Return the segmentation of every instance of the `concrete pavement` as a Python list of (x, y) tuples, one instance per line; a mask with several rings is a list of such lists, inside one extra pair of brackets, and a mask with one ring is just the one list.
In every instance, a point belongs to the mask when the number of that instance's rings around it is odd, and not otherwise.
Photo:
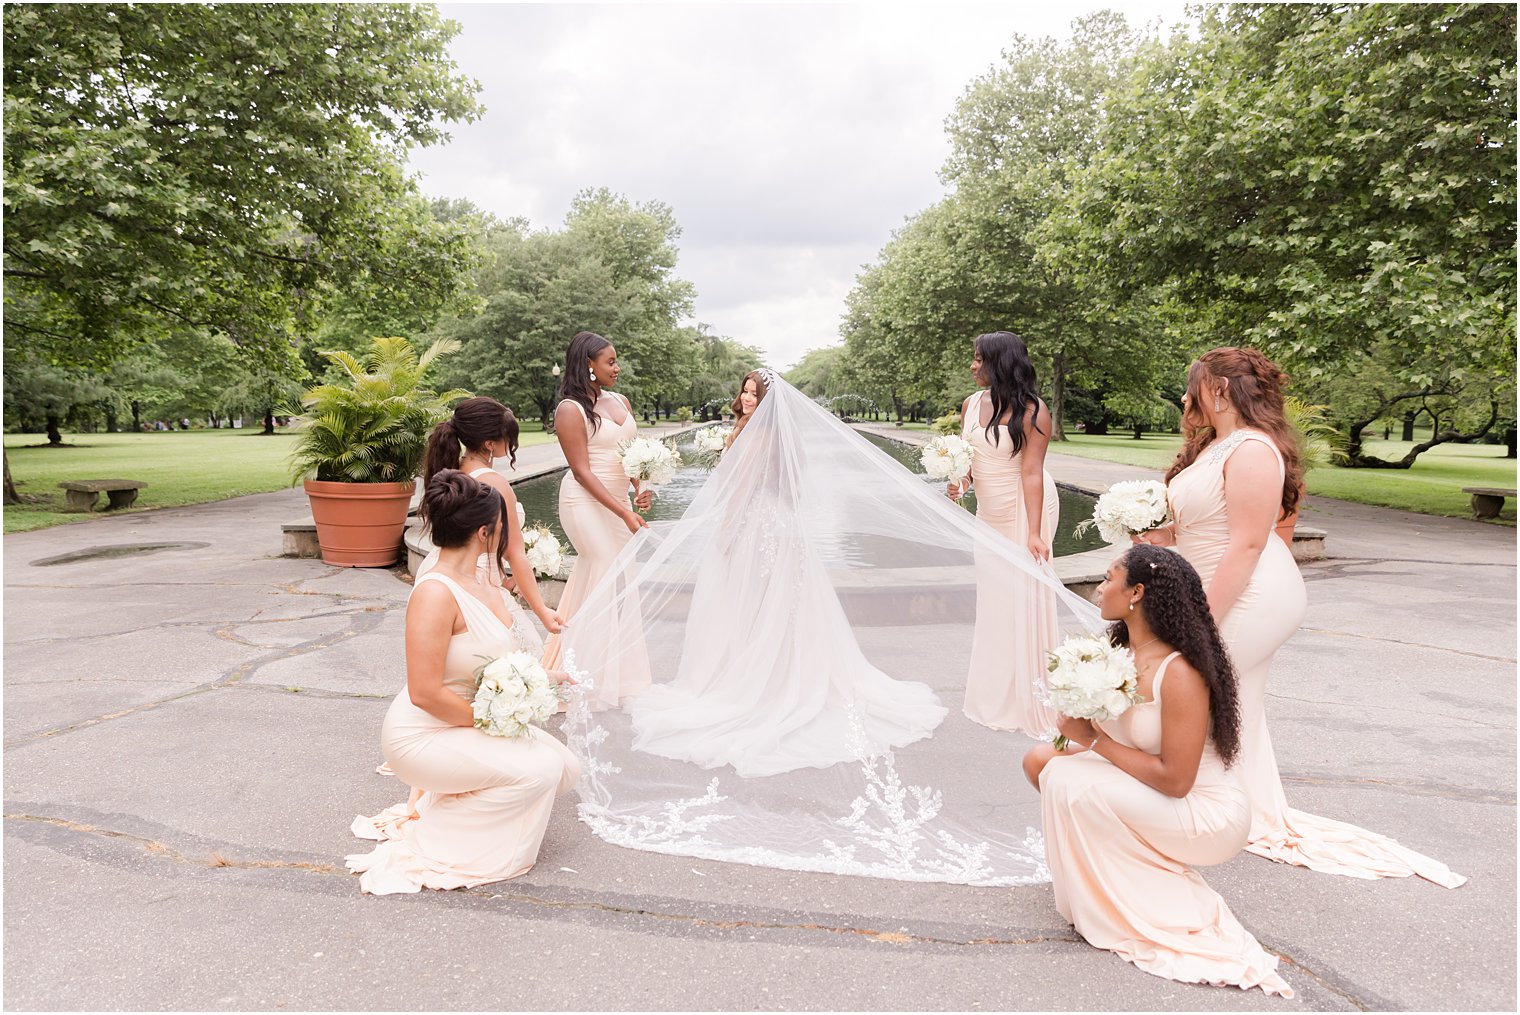
[[(673, 1009), (1512, 1009), (1515, 1001), (1515, 530), (1312, 499), (1306, 517), (1329, 532), (1330, 560), (1308, 566), (1311, 617), (1278, 658), (1270, 700), (1274, 736), (1291, 803), (1383, 832), (1445, 861), (1472, 880), (1453, 892), (1414, 879), (1370, 882), (1323, 875), (1243, 856), (1205, 874), (1265, 946), (1281, 955), (1297, 1000), (1162, 981), (1080, 941), (1054, 911), (1049, 888), (983, 889), (794, 873), (635, 852), (604, 844), (558, 806), (537, 868), (520, 879), (471, 891), (365, 898), (341, 858), (369, 847), (347, 834), (349, 820), (400, 799), (397, 782), (374, 775), (380, 717), (401, 683), (401, 610), (409, 587), (395, 572), (331, 569), (318, 561), (279, 558), (279, 525), (306, 511), (299, 490), (109, 518), (4, 538), (5, 994), (9, 1009)], [(1146, 471), (1052, 455), (1057, 479), (1098, 487)], [(520, 464), (548, 467), (547, 451), (526, 449)]]

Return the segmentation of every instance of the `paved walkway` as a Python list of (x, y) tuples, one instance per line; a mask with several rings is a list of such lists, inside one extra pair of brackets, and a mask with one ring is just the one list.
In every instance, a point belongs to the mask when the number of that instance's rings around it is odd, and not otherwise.
[[(1361, 823), (1439, 857), (1473, 880), (1454, 892), (1414, 880), (1370, 882), (1327, 876), (1243, 856), (1206, 874), (1266, 946), (1281, 955), (1297, 1000), (1161, 981), (1079, 941), (1054, 911), (1049, 887), (993, 890), (792, 873), (627, 851), (598, 841), (559, 806), (536, 870), (510, 883), (457, 893), (364, 898), (341, 858), (365, 847), (346, 832), (352, 816), (396, 801), (399, 785), (373, 774), (379, 718), (402, 681), (401, 612), (408, 586), (392, 571), (346, 570), (279, 556), (280, 524), (306, 512), (299, 490), (201, 506), (126, 515), (4, 537), (5, 995), (8, 1008), (330, 1009), (866, 1008), (881, 1009), (1512, 1009), (1516, 997), (1515, 796), (1515, 530), (1314, 499), (1307, 516), (1329, 532), (1330, 559), (1307, 567), (1312, 615), (1280, 657), (1269, 702), (1279, 757), (1294, 805)], [(1052, 455), (1056, 477), (1085, 485), (1145, 471)], [(520, 464), (547, 467), (552, 450), (526, 449)], [(1016, 750), (988, 767), (1016, 779)]]

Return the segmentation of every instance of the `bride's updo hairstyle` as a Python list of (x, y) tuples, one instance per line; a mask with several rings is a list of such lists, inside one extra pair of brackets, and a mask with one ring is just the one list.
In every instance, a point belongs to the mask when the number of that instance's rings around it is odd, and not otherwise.
[(1277, 365), (1258, 350), (1240, 347), (1218, 347), (1202, 355), (1189, 368), (1187, 380), (1188, 406), (1182, 417), (1185, 442), (1165, 477), (1167, 482), (1194, 462), (1215, 434), (1206, 423), (1201, 406), (1217, 399), (1228, 402), (1234, 409), (1242, 426), (1261, 431), (1270, 437), (1283, 456), (1285, 471), (1281, 501), (1282, 516), (1289, 515), (1297, 506), (1301, 496), (1302, 468), (1297, 434), (1285, 416), (1284, 393), (1289, 378)]
[(766, 377), (767, 370), (753, 370), (745, 375), (739, 387), (739, 392), (732, 403), (731, 408), (736, 418), (734, 429), (735, 438), (748, 422), (751, 414), (745, 415), (742, 404), (742, 395), (745, 384), (753, 379), (756, 389), (756, 405), (765, 398), (769, 387)]
[(504, 440), (507, 446), (510, 463), (515, 466), (515, 456), (519, 446), (519, 425), (512, 411), (494, 398), (480, 396), (464, 400), (456, 406), (451, 417), (438, 424), (429, 436), (424, 459), (423, 479), (425, 483), (441, 470), (458, 468), (461, 461), (460, 446), (469, 451), (476, 451), (489, 441)]
[(1005, 412), (1011, 412), (1006, 432), (1010, 440), (1010, 456), (1017, 456), (1022, 450), (1026, 439), (1024, 422), (1027, 415), (1031, 421), (1037, 419), (1039, 399), (1035, 372), (1025, 341), (1019, 336), (1007, 330), (977, 335), (973, 341), (974, 350), (981, 357), (983, 374), (988, 385), (992, 409), (988, 432), (994, 444), (998, 444), (1001, 438), (997, 424)]
[[(1197, 572), (1179, 553), (1149, 544), (1135, 544), (1118, 560), (1127, 585), (1145, 588), (1140, 605), (1155, 637), (1176, 649), (1202, 676), (1210, 692), (1210, 731), (1216, 750), (1227, 767), (1234, 763), (1240, 748), (1240, 724), (1237, 675), (1210, 611), (1206, 593)], [(1115, 645), (1126, 648), (1131, 644), (1128, 625), (1122, 619), (1109, 626), (1109, 640)]]
[(428, 480), (418, 512), (428, 527), (431, 540), (442, 549), (466, 546), (480, 527), (495, 528), (501, 535), (495, 551), (498, 573), (505, 573), (504, 555), (508, 520), (504, 498), (493, 488), (472, 478), (456, 469), (444, 469), (437, 472)]

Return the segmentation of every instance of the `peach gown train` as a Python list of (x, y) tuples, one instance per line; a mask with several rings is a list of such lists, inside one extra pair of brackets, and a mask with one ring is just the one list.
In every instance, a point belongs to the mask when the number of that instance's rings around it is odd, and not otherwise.
[[(1467, 878), (1385, 836), (1342, 822), (1287, 807), (1267, 724), (1265, 697), (1270, 667), (1276, 651), (1297, 631), (1307, 613), (1307, 594), (1301, 574), (1288, 546), (1269, 531), (1251, 579), (1219, 627), (1239, 677), (1243, 743), (1238, 768), (1252, 806), (1249, 852), (1323, 872), (1363, 878), (1420, 876), (1451, 889), (1464, 883)], [(1207, 589), (1227, 548), (1229, 536), (1223, 469), (1230, 455), (1246, 441), (1258, 440), (1272, 449), (1283, 475), (1283, 456), (1267, 434), (1242, 427), (1204, 451), (1169, 483), (1168, 497), (1176, 524), (1176, 550), (1194, 567)]]
[[(559, 520), (577, 555), (557, 610), (570, 623), (633, 536), (620, 518), (600, 503), (567, 471), (559, 485)], [(637, 424), (630, 409), (619, 403), (617, 408), (628, 413), (622, 423), (614, 423), (603, 406), (598, 406), (599, 426), (593, 431), (589, 418), (585, 420), (590, 471), (616, 499), (627, 501), (630, 482), (623, 469), (618, 446), (637, 437)], [(594, 685), (589, 695), (594, 706), (615, 707), (620, 699), (647, 689), (652, 682), (646, 655), (641, 645), (625, 646), (615, 658), (593, 661), (577, 660), (577, 669), (594, 666)], [(546, 640), (543, 661), (548, 669), (564, 669), (562, 638), (551, 634)], [(635, 601), (624, 604), (618, 630), (635, 632), (641, 629)], [(616, 396), (603, 393), (602, 402), (616, 402)], [(565, 400), (584, 414), (584, 407), (572, 400)]]
[[(1036, 697), (1035, 684), (1046, 672), (1047, 654), (1059, 642), (1055, 594), (1032, 579), (1009, 583), (1005, 568), (978, 568), (975, 626), (963, 710), (969, 719), (991, 728), (1022, 731), (1038, 737), (1055, 731), (1055, 714)], [(976, 516), (1022, 549), (1029, 532), (1021, 480), (1022, 453), (1011, 457), (1007, 426), (994, 424), (1004, 430), (995, 445), (989, 428), (977, 422), (986, 391), (980, 391), (966, 410), (961, 435), (973, 448), (972, 474), (977, 503)], [(1053, 540), (1059, 517), (1059, 500), (1053, 478), (1045, 471), (1040, 534), (1048, 544)]]
[[(518, 738), (494, 737), (474, 728), (449, 725), (413, 704), (405, 687), (392, 702), (381, 728), (382, 752), (397, 776), (413, 788), (409, 800), (371, 817), (357, 816), (351, 827), (355, 836), (381, 841), (371, 853), (347, 856), (348, 869), (361, 873), (362, 891), (377, 895), (474, 886), (520, 876), (535, 864), (555, 798), (571, 790), (580, 777), (580, 763), (567, 747), (540, 728)], [(446, 576), (434, 572), (419, 578), (414, 589), (431, 580), (448, 586), (462, 612), (467, 630), (451, 637), (444, 666), (444, 685), (468, 700), (474, 694), (474, 671), (484, 659), (520, 649), (516, 636), (482, 601)]]
[[(1237, 773), (1225, 767), (1210, 738), (1205, 745), (1195, 785), (1185, 797), (1173, 798), (1151, 788), (1101, 756), (1086, 752), (1049, 761), (1040, 778), (1046, 858), (1058, 910), (1091, 945), (1113, 951), (1146, 972), (1181, 982), (1240, 986), (1292, 998), (1293, 991), (1276, 971), (1278, 963), (1237, 920), (1224, 901), (1193, 868), (1222, 863), (1237, 855), (1247, 841), (1252, 811)], [(1148, 700), (1100, 727), (1116, 742), (1154, 754), (1160, 754), (1161, 704), (1166, 667), (1180, 654), (1173, 652), (1157, 669)]]

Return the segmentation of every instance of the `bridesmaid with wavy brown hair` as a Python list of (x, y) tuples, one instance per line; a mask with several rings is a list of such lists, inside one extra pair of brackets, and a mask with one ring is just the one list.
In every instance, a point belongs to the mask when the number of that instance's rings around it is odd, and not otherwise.
[(1165, 477), (1174, 521), (1134, 539), (1177, 549), (1198, 572), (1206, 588), (1210, 606), (1240, 678), (1242, 733), (1240, 771), (1253, 807), (1249, 851), (1282, 862), (1360, 878), (1420, 876), (1447, 887), (1457, 887), (1467, 880), (1440, 863), (1377, 833), (1287, 807), (1266, 719), (1265, 698), (1269, 671), (1276, 651), (1297, 631), (1307, 612), (1306, 588), (1288, 544), (1274, 536), (1274, 526), (1300, 504), (1302, 473), (1297, 438), (1284, 413), (1285, 374), (1267, 356), (1251, 348), (1219, 347), (1204, 354), (1189, 368), (1183, 418), (1185, 444)]

